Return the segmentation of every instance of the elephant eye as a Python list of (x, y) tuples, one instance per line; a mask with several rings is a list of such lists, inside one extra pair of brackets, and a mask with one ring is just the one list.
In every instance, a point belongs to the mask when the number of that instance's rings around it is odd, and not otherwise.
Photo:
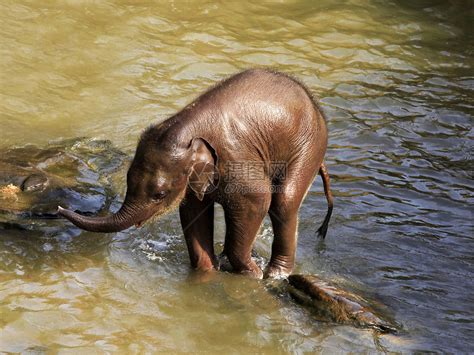
[(158, 202), (162, 200), (166, 197), (167, 193), (166, 191), (160, 191), (156, 193), (152, 198), (153, 201)]

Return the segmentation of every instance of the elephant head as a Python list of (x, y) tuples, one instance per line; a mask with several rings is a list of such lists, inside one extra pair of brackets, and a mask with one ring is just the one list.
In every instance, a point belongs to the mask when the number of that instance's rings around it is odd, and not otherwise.
[(189, 190), (196, 194), (198, 199), (202, 200), (207, 190), (214, 182), (216, 175), (217, 157), (215, 151), (207, 141), (200, 137), (190, 138), (179, 144), (180, 137), (163, 125), (152, 127), (145, 131), (140, 140), (133, 160), (127, 174), (127, 190), (125, 199), (119, 211), (114, 214), (103, 217), (93, 217), (85, 216), (63, 208), (58, 207), (58, 214), (63, 216), (82, 229), (94, 232), (117, 232), (128, 228), (134, 225), (140, 226), (147, 220), (153, 216), (161, 215), (179, 205)]

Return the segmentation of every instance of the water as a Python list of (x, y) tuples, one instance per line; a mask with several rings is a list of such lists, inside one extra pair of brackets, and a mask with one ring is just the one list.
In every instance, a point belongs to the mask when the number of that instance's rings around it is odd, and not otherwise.
[[(95, 351), (150, 352), (157, 351), (264, 352), (405, 351), (424, 350), (459, 352), (471, 352), (474, 333), (473, 263), (473, 128), (473, 4), (469, 1), (384, 1), (188, 2), (184, 4), (163, 2), (15, 1), (4, 0), (0, 6), (0, 122), (2, 126), (1, 148), (81, 136), (110, 140), (131, 156), (140, 132), (148, 125), (166, 118), (221, 78), (248, 67), (270, 66), (298, 77), (319, 97), (329, 119), (330, 138), (327, 159), (337, 204), (326, 242), (317, 241), (314, 234), (326, 211), (320, 179), (315, 182), (300, 212), (297, 272), (318, 273), (386, 305), (385, 313), (404, 328), (400, 336), (375, 336), (371, 331), (318, 322), (284, 296), (274, 296), (264, 283), (221, 273), (205, 281), (189, 272), (187, 254), (176, 214), (165, 217), (162, 222), (108, 236), (80, 232), (65, 222), (53, 233), (0, 229), (0, 351)], [(272, 235), (267, 220), (255, 248), (262, 257), (268, 259)], [(224, 227), (221, 210), (216, 217), (217, 249), (221, 250)], [(123, 195), (124, 178), (117, 182)]]

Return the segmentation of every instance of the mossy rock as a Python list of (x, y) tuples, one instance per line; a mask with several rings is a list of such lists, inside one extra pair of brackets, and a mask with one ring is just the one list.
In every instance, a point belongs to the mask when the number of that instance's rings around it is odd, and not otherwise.
[(30, 145), (8, 149), (0, 152), (0, 223), (7, 224), (11, 223), (28, 224), (28, 219), (49, 218), (55, 218), (58, 205), (85, 213), (95, 214), (103, 210), (109, 209), (111, 203), (117, 194), (117, 187), (113, 183), (115, 174), (124, 164), (127, 159), (125, 154), (113, 146), (110, 141), (85, 138), (78, 138), (53, 142), (46, 147)]

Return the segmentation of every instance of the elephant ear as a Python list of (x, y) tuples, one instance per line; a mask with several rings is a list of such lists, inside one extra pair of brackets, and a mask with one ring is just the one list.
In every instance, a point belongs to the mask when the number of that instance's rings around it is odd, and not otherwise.
[(190, 171), (188, 177), (188, 185), (195, 193), (198, 199), (202, 201), (205, 193), (213, 192), (217, 186), (218, 179), (217, 164), (217, 156), (214, 149), (212, 147), (208, 142), (201, 138), (195, 138), (191, 141), (190, 148), (190, 153), (191, 157), (190, 161)]

